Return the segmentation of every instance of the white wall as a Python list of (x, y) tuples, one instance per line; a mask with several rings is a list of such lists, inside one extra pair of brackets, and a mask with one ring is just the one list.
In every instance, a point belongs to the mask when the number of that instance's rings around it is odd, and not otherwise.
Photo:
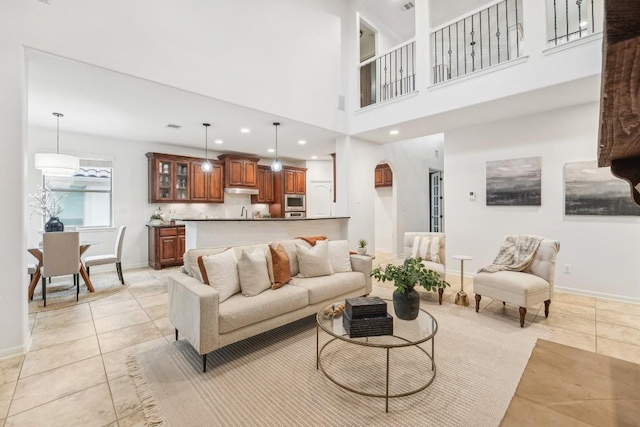
[(375, 189), (374, 196), (375, 230), (375, 251), (392, 252), (393, 250), (394, 220), (393, 187), (380, 187)]
[[(535, 234), (559, 240), (560, 246), (555, 277), (557, 287), (580, 293), (631, 300), (640, 302), (640, 264), (638, 260), (638, 243), (640, 239), (640, 217), (564, 216), (563, 169), (565, 163), (596, 159), (599, 115), (598, 105), (593, 103), (585, 105), (466, 128), (445, 133), (445, 218), (447, 238), (447, 254), (467, 254), (475, 258), (469, 263), (467, 271), (472, 272), (491, 262), (497, 253), (503, 237), (508, 234)], [(542, 155), (542, 206), (510, 207), (486, 206), (485, 195), (486, 161), (519, 158)], [(475, 202), (468, 199), (468, 191), (476, 191), (477, 196)], [(571, 265), (571, 274), (564, 274), (564, 264)], [(450, 270), (460, 269), (458, 265), (450, 264)]]
[[(127, 226), (123, 251), (123, 265), (124, 269), (144, 266), (148, 264), (147, 224), (150, 216), (159, 205), (168, 216), (171, 211), (173, 217), (239, 217), (243, 206), (247, 208), (250, 216), (255, 211), (268, 212), (268, 206), (263, 204), (252, 205), (249, 195), (225, 194), (225, 204), (211, 203), (148, 203), (148, 164), (144, 153), (155, 152), (200, 157), (204, 157), (204, 151), (185, 147), (112, 139), (61, 131), (61, 151), (96, 158), (113, 159), (114, 164), (113, 183), (114, 224), (117, 228), (122, 225)], [(48, 150), (55, 149), (56, 134), (54, 130), (39, 128), (29, 128), (29, 153), (27, 165), (28, 173), (28, 194), (37, 192), (37, 186), (42, 184), (42, 173), (34, 167), (34, 155), (39, 149)], [(113, 253), (116, 234), (115, 229), (99, 231), (81, 231), (81, 240), (93, 240), (103, 242), (90, 248), (86, 255)], [(31, 246), (36, 245), (41, 239), (42, 222), (40, 216), (29, 219), (27, 233), (27, 244)], [(210, 153), (210, 158), (215, 158), (217, 152)]]

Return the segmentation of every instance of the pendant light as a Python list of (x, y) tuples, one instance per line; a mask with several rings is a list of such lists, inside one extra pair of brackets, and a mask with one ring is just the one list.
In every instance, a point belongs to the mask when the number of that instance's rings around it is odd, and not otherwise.
[(35, 168), (42, 170), (42, 174), (51, 175), (56, 175), (73, 176), (80, 166), (78, 157), (59, 153), (60, 125), (59, 127), (60, 117), (64, 117), (63, 114), (54, 112), (53, 114), (57, 119), (57, 138), (56, 153), (35, 153)]
[(276, 149), (275, 154), (276, 152), (276, 157), (272, 164), (271, 165), (271, 170), (275, 172), (278, 172), (282, 170), (282, 165), (278, 158), (278, 142), (277, 133), (278, 126), (281, 124), (278, 122), (274, 122), (273, 125), (275, 126), (276, 132)]
[(212, 165), (209, 160), (208, 157), (208, 127), (211, 125), (208, 123), (202, 123), (205, 128), (205, 161), (201, 166), (202, 171), (206, 173), (212, 171)]

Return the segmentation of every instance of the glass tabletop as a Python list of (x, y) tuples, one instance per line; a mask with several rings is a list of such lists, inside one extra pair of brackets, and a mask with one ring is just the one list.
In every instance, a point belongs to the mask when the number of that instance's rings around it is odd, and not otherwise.
[(326, 310), (344, 303), (344, 300), (334, 303), (322, 308), (318, 313), (316, 317), (318, 326), (326, 332), (336, 338), (356, 344), (365, 346), (390, 348), (397, 347), (404, 347), (419, 344), (433, 338), (437, 332), (438, 326), (436, 319), (424, 309), (420, 309), (418, 316), (416, 319), (410, 321), (398, 319), (394, 313), (393, 302), (389, 300), (384, 300), (387, 304), (387, 311), (393, 318), (393, 335), (378, 336), (355, 338), (350, 338), (343, 326), (343, 317), (342, 313), (332, 317), (326, 317), (322, 314)]

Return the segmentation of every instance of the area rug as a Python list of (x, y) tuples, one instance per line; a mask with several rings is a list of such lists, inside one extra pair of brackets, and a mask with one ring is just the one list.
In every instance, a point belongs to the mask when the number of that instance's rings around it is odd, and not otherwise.
[[(129, 357), (130, 373), (143, 404), (148, 425), (193, 426), (348, 426), (360, 425), (381, 426), (397, 425), (408, 426), (494, 426), (499, 424), (510, 402), (537, 338), (550, 338), (550, 332), (542, 326), (515, 327), (511, 320), (452, 305), (424, 305), (440, 324), (435, 343), (436, 378), (430, 386), (417, 394), (389, 400), (389, 413), (385, 413), (384, 399), (360, 396), (337, 387), (316, 368), (316, 336), (315, 319), (311, 317), (209, 353), (207, 373), (201, 373), (201, 356), (184, 340)], [(384, 351), (344, 343), (326, 349), (332, 349), (323, 360), (328, 371), (354, 381), (370, 390), (380, 390), (384, 383)], [(430, 364), (413, 348), (405, 352), (392, 350), (390, 375), (392, 392), (403, 389), (430, 375)], [(328, 338), (321, 334), (321, 344)]]
[(95, 292), (89, 292), (81, 277), (80, 282), (80, 288), (79, 301), (76, 303), (76, 288), (73, 282), (72, 276), (66, 276), (53, 278), (52, 283), (47, 285), (47, 307), (44, 307), (44, 303), (42, 297), (42, 287), (41, 283), (35, 288), (33, 300), (29, 302), (29, 314), (44, 311), (53, 310), (78, 304), (93, 301), (110, 296), (124, 289), (128, 288), (128, 284), (122, 285), (115, 273), (103, 273), (91, 276), (91, 281), (94, 287)]

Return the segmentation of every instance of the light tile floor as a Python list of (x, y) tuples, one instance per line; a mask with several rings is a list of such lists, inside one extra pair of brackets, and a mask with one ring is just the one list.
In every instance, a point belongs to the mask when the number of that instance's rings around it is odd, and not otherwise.
[[(33, 345), (26, 355), (0, 361), (0, 426), (68, 426), (72, 425), (105, 426), (143, 426), (144, 422), (140, 401), (127, 374), (126, 357), (132, 352), (149, 350), (174, 341), (174, 330), (167, 317), (167, 276), (177, 270), (171, 269), (159, 271), (146, 269), (124, 272), (129, 287), (110, 297), (61, 309), (30, 315)], [(526, 320), (546, 325), (552, 330), (552, 341), (634, 362), (640, 364), (640, 305), (631, 304), (556, 292), (552, 301), (549, 318), (545, 319), (541, 305), (529, 308)], [(482, 298), (480, 316), (487, 312), (513, 317), (514, 327), (518, 327), (518, 308)], [(452, 304), (460, 285), (460, 277), (446, 277), (452, 287), (445, 291), (443, 304)], [(381, 254), (374, 260), (374, 265), (402, 262)], [(463, 286), (472, 299), (469, 309), (473, 310), (472, 280), (466, 278)], [(423, 291), (422, 298), (428, 301), (437, 301), (437, 294)], [(376, 288), (379, 293), (389, 292), (389, 283)]]

